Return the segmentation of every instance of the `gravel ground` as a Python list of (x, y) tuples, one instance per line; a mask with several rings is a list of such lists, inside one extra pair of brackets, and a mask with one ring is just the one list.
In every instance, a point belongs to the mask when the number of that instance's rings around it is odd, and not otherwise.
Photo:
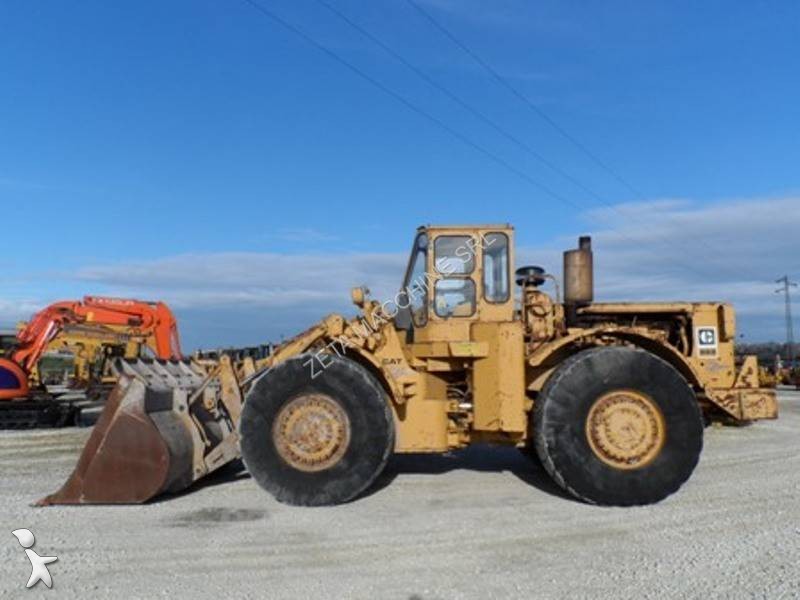
[[(60, 598), (190, 596), (197, 598), (373, 598), (423, 599), (537, 597), (581, 597), (669, 598), (731, 597), (800, 598), (800, 392), (782, 391), (780, 420), (742, 428), (707, 428), (703, 457), (693, 477), (678, 494), (655, 506), (623, 509), (591, 507), (563, 497), (540, 469), (512, 449), (478, 448), (446, 457), (395, 457), (374, 491), (349, 505), (330, 508), (293, 508), (276, 503), (245, 475), (218, 477), (182, 495), (144, 506), (32, 508), (29, 503), (58, 487), (72, 469), (88, 432), (76, 429), (29, 432), (0, 432), (0, 503), (5, 531), (0, 544), (0, 597), (56, 595)], [(11, 530), (24, 526), (35, 532), (37, 553), (60, 557), (50, 568), (55, 587), (23, 590), (31, 567)]]

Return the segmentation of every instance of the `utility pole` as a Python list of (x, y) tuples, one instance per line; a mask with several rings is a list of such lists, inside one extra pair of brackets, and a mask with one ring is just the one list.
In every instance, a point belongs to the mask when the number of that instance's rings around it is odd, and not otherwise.
[(794, 347), (794, 336), (791, 309), (791, 300), (790, 287), (798, 287), (797, 283), (790, 281), (787, 275), (786, 274), (775, 282), (783, 284), (781, 288), (775, 291), (775, 293), (783, 293), (785, 297), (785, 308), (786, 330), (787, 348), (790, 364), (793, 371), (796, 366)]

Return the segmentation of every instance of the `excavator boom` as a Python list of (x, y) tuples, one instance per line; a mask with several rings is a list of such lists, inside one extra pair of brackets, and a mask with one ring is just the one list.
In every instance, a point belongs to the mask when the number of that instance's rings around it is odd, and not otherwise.
[(178, 359), (182, 357), (176, 321), (170, 309), (165, 303), (94, 296), (85, 296), (82, 301), (64, 301), (53, 303), (35, 314), (27, 324), (17, 335), (17, 347), (8, 358), (0, 358), (0, 400), (24, 397), (29, 393), (28, 377), (50, 344), (68, 327), (83, 326), (88, 331), (95, 330), (100, 335), (106, 335), (105, 327), (142, 337), (145, 344), (151, 348), (156, 357), (163, 359)]

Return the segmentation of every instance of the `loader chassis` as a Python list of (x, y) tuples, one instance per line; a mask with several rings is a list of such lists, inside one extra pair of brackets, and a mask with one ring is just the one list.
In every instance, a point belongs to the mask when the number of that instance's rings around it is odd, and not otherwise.
[(379, 475), (390, 453), (444, 452), (476, 443), (509, 444), (536, 455), (556, 482), (579, 499), (600, 504), (626, 505), (652, 503), (676, 491), (692, 472), (702, 447), (703, 418), (741, 422), (778, 416), (774, 391), (759, 388), (756, 357), (747, 357), (739, 369), (734, 362), (735, 317), (732, 307), (724, 303), (595, 303), (593, 296), (593, 258), (590, 239), (582, 237), (578, 248), (564, 253), (563, 299), (558, 280), (537, 267), (514, 268), (513, 228), (508, 225), (473, 227), (419, 227), (399, 295), (384, 303), (369, 299), (365, 288), (354, 288), (353, 299), (361, 314), (351, 319), (334, 314), (276, 348), (275, 353), (246, 370), (220, 365), (217, 374), (239, 382), (244, 398), (238, 431), (244, 463), (258, 483), (282, 502), (307, 505), (340, 503), (356, 497)]
[[(565, 323), (564, 306), (537, 288), (523, 286), (521, 310), (515, 310), (513, 296), (502, 302), (489, 302), (481, 295), (484, 279), (483, 251), (486, 243), (474, 243), (474, 267), (470, 273), (447, 276), (437, 271), (432, 251), (426, 256), (426, 272), (429, 276), (428, 294), (435, 293), (437, 283), (448, 279), (471, 280), (476, 291), (475, 307), (463, 316), (440, 317), (429, 297), (426, 316), (412, 318), (413, 335), (394, 326), (376, 302), (365, 302), (363, 317), (348, 321), (335, 315), (291, 342), (291, 354), (309, 353), (309, 367), (315, 377), (323, 372), (327, 354), (342, 353), (367, 366), (388, 390), (397, 426), (396, 452), (442, 452), (480, 441), (524, 446), (529, 435), (529, 414), (539, 392), (555, 369), (573, 354), (593, 347), (622, 346), (640, 348), (665, 360), (689, 382), (705, 412), (741, 421), (774, 417), (777, 412), (772, 391), (758, 388), (755, 360), (750, 356), (738, 371), (734, 363), (735, 320), (732, 307), (723, 303), (593, 303), (577, 307), (573, 323)], [(434, 248), (436, 239), (470, 237), (481, 241), (497, 231), (510, 238), (514, 232), (507, 227), (482, 229), (425, 227), (419, 234), (429, 236), (428, 248)], [(507, 277), (512, 278), (513, 246), (508, 244)], [(375, 330), (370, 336), (363, 335), (364, 320)], [(414, 266), (413, 257), (404, 286), (409, 287)], [(706, 331), (714, 334), (711, 342), (699, 339)], [(273, 362), (282, 360), (280, 348)]]
[[(384, 388), (394, 421), (395, 453), (443, 452), (476, 443), (506, 444), (535, 451), (553, 478), (574, 495), (591, 502), (622, 505), (654, 502), (675, 491), (690, 475), (701, 453), (703, 418), (746, 421), (777, 416), (774, 392), (758, 388), (756, 359), (749, 356), (739, 370), (734, 363), (735, 320), (732, 307), (724, 303), (594, 303), (593, 298), (593, 258), (588, 237), (564, 256), (564, 299), (556, 283), (555, 298), (540, 288), (552, 277), (534, 266), (517, 270), (518, 298), (513, 290), (513, 229), (508, 226), (477, 227), (421, 227), (415, 239), (401, 293), (391, 302), (368, 301), (364, 290), (354, 290), (354, 301), (363, 313), (351, 321), (334, 315), (288, 343), (264, 364), (273, 368), (291, 356), (304, 355), (310, 371), (303, 385), (314, 390), (316, 377), (328, 377), (324, 364), (334, 356), (358, 362)], [(273, 432), (273, 442), (279, 449), (315, 427), (324, 441), (340, 429), (341, 416), (323, 426), (310, 417), (296, 432)], [(248, 417), (247, 405), (257, 403), (260, 394), (254, 388), (246, 395), (243, 428)], [(258, 481), (268, 489), (282, 476), (273, 471)], [(575, 428), (570, 441), (562, 434), (566, 423)], [(245, 464), (257, 461), (244, 450)], [(259, 445), (243, 435), (246, 446)]]

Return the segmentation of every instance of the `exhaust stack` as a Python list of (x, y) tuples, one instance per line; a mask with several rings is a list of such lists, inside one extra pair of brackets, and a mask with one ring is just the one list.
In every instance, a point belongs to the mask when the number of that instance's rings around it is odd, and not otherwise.
[(592, 303), (594, 296), (593, 271), (593, 256), (590, 236), (580, 236), (578, 248), (565, 251), (563, 257), (564, 299), (568, 323), (574, 323), (578, 307)]

